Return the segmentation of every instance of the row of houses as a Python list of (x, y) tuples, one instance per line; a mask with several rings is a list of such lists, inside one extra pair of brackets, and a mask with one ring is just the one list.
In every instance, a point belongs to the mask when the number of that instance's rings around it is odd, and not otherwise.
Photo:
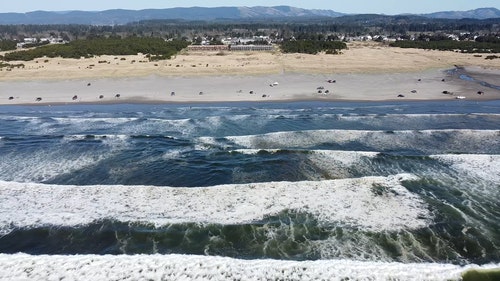
[(17, 48), (23, 48), (27, 45), (40, 44), (58, 44), (67, 43), (63, 39), (59, 37), (39, 38), (29, 37), (27, 37), (23, 39), (23, 42), (20, 42), (16, 44)]
[[(389, 42), (393, 42), (403, 40), (411, 40), (409, 41), (423, 40), (416, 35), (403, 37), (401, 36), (394, 37), (390, 37), (383, 35), (373, 35), (375, 36), (367, 35), (362, 35), (360, 36), (351, 37), (345, 36), (339, 36), (339, 40), (347, 42), (356, 41), (370, 41)], [(465, 36), (464, 35), (471, 35), (467, 33), (460, 33), (459, 35), (455, 34), (445, 34), (442, 36), (451, 40), (458, 41), (475, 41), (480, 35), (469, 36)], [(429, 41), (431, 38), (425, 38), (423, 39)], [(428, 36), (432, 36), (432, 34), (428, 34)], [(465, 39), (464, 38), (460, 39), (463, 35)]]
[(275, 50), (275, 49), (274, 45), (190, 45), (189, 47), (188, 45), (188, 50), (193, 51), (271, 51)]

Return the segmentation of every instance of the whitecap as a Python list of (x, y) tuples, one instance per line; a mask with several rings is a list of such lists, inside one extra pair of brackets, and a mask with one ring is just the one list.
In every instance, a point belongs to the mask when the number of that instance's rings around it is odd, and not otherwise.
[(492, 150), (498, 149), (500, 144), (498, 136), (500, 131), (496, 130), (472, 130), (468, 129), (462, 130), (449, 129), (447, 130), (410, 130), (388, 131), (352, 130), (314, 130), (281, 132), (277, 132), (259, 135), (233, 136), (226, 137), (227, 140), (235, 144), (244, 148), (259, 149), (268, 149), (298, 147), (303, 149), (327, 144), (344, 145), (352, 143), (361, 143), (367, 147), (372, 147), (376, 150), (414, 149), (434, 153), (434, 151), (463, 151), (481, 153)]
[(320, 224), (362, 228), (368, 230), (376, 231), (423, 228), (431, 222), (431, 214), (423, 200), (401, 185), (401, 181), (417, 179), (413, 175), (403, 174), (385, 177), (370, 177), (312, 182), (274, 182), (224, 185), (208, 187), (186, 188), (177, 188), (146, 186), (109, 186), (105, 185), (85, 186), (64, 186), (30, 183), (0, 182), (0, 211), (3, 215), (0, 219), (0, 226), (5, 234), (14, 227), (32, 227), (46, 225), (74, 226), (88, 224), (96, 220), (111, 219), (126, 222), (146, 222), (160, 226), (172, 223), (195, 222), (200, 223), (235, 224), (253, 223), (286, 210), (309, 213), (316, 217)]
[(367, 262), (344, 260), (290, 261), (263, 259), (251, 260), (244, 260), (225, 257), (185, 255), (120, 255), (116, 256), (82, 255), (65, 256), (59, 255), (41, 255), (35, 256), (23, 254), (0, 254), (0, 280), (121, 280), (125, 281), (130, 280), (369, 280), (378, 281), (393, 280), (422, 281), (461, 280), (463, 272), (470, 269), (498, 269), (500, 264), (476, 265), (461, 266), (450, 264), (425, 263)]
[(0, 169), (2, 172), (1, 180), (21, 182), (40, 182), (47, 181), (54, 178), (54, 177), (92, 166), (110, 156), (113, 153), (104, 153), (97, 151), (79, 151), (79, 153), (74, 153), (70, 154), (66, 152), (58, 150), (39, 150), (27, 154), (23, 154), (10, 153), (3, 156), (0, 162)]
[(479, 178), (483, 180), (487, 180), (493, 182), (500, 182), (500, 155), (474, 154), (449, 154), (445, 155), (436, 155), (430, 156), (433, 158), (450, 165), (454, 168), (460, 170), (462, 173), (471, 175)]

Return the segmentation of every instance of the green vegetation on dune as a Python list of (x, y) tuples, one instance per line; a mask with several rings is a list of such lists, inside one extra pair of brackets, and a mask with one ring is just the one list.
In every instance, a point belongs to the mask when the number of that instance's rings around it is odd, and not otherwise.
[(84, 40), (76, 40), (66, 44), (62, 44), (48, 45), (29, 50), (17, 51), (5, 54), (4, 60), (9, 61), (17, 60), (20, 61), (27, 61), (42, 57), (52, 57), (73, 58), (77, 59), (82, 57), (86, 58), (103, 55), (135, 55), (139, 53), (147, 54), (150, 60), (155, 60), (168, 59), (190, 44), (188, 42), (181, 40), (166, 41), (160, 38), (133, 37), (121, 38), (117, 37), (103, 38), (98, 37)]
[(14, 68), (23, 68), (26, 66), (23, 64), (10, 64), (2, 62), (0, 62), (0, 71), (4, 68), (6, 68), (8, 70)]
[(468, 270), (464, 273), (462, 275), (463, 281), (491, 281), (500, 280), (500, 268), (495, 269), (479, 270), (474, 269)]
[(12, 40), (0, 40), (0, 51), (6, 51), (15, 50), (16, 48), (16, 42)]
[(484, 42), (466, 41), (444, 40), (438, 41), (399, 41), (391, 43), (390, 46), (394, 47), (407, 48), (412, 48), (427, 49), (449, 51), (457, 51), (465, 53), (500, 53), (500, 43), (494, 42)]

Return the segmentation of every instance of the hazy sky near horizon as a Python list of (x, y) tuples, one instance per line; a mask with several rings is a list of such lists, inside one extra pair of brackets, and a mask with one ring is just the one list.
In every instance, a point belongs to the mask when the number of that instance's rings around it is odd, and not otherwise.
[(154, 8), (156, 9), (178, 7), (192, 7), (194, 6), (205, 7), (238, 6), (272, 6), (285, 5), (302, 8), (313, 9), (321, 9), (332, 10), (344, 13), (375, 13), (393, 15), (391, 14), (412, 13), (416, 14), (423, 13), (428, 13), (440, 11), (464, 11), (479, 8), (489, 7), (500, 8), (500, 1), (496, 0), (422, 0), (418, 1), (396, 0), (375, 0), (371, 1), (363, 0), (291, 0), (287, 1), (279, 0), (249, 0), (245, 1), (225, 0), (147, 0), (140, 1), (136, 0), (86, 0), (82, 1), (68, 0), (14, 0), (12, 1), (4, 1), (0, 7), (0, 12), (26, 12), (39, 10), (50, 11), (64, 11), (75, 10), (96, 11), (112, 9), (127, 9), (136, 10)]

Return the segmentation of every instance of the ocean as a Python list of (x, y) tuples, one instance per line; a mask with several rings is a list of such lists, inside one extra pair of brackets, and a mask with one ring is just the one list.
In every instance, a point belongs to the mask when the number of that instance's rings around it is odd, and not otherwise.
[(114, 276), (116, 280), (349, 280), (458, 280), (464, 268), (500, 267), (500, 101), (454, 101), (417, 102), (305, 102), (174, 104), (61, 105), (53, 106), (0, 106), (0, 279), (39, 280), (55, 276), (68, 278)]

